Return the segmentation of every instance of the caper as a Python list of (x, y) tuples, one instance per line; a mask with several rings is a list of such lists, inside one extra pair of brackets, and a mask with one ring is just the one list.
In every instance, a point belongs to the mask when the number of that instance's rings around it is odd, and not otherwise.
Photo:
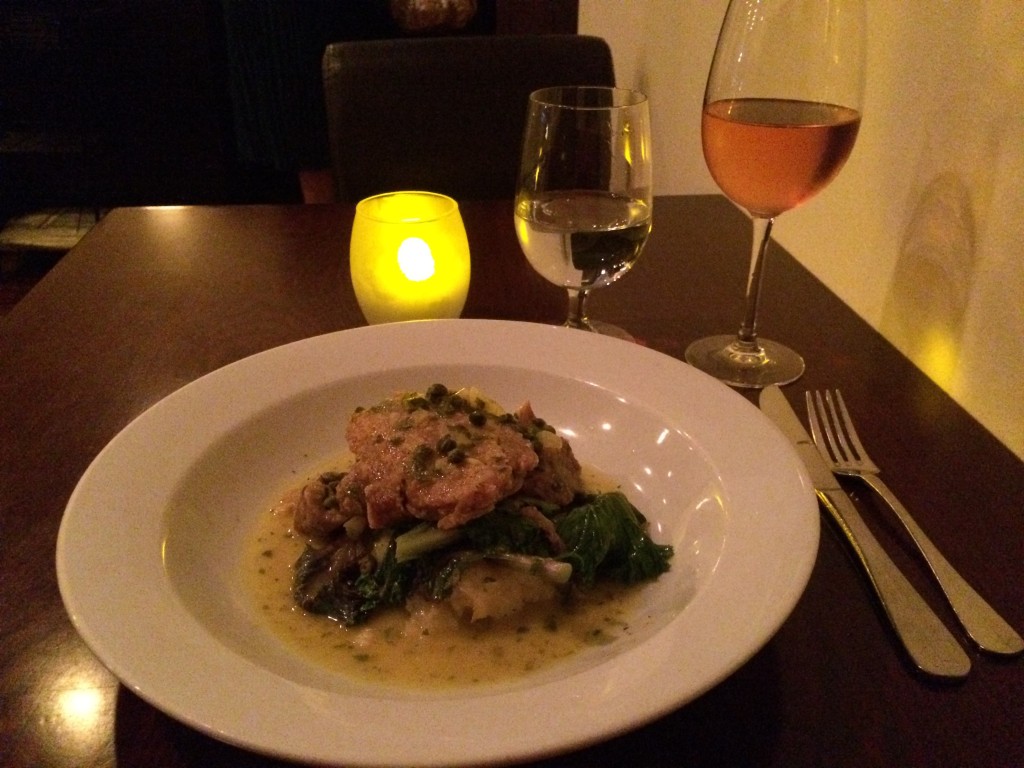
[(426, 397), (431, 401), (435, 403), (447, 396), (449, 392), (447, 387), (444, 384), (436, 383), (430, 386), (426, 391)]
[(466, 458), (465, 451), (461, 448), (456, 448), (448, 453), (447, 458), (450, 463), (455, 464), (461, 464)]
[(410, 458), (412, 471), (419, 476), (424, 476), (431, 468), (435, 454), (433, 449), (429, 445), (422, 444), (417, 446), (412, 453)]
[(469, 415), (469, 420), (471, 424), (477, 427), (482, 427), (486, 423), (487, 417), (485, 412), (480, 410), (474, 410)]
[(429, 409), (430, 405), (429, 401), (425, 398), (416, 394), (406, 400), (406, 406), (407, 410)]
[(439, 454), (443, 455), (447, 454), (457, 447), (457, 443), (450, 435), (446, 435), (439, 440), (436, 449)]

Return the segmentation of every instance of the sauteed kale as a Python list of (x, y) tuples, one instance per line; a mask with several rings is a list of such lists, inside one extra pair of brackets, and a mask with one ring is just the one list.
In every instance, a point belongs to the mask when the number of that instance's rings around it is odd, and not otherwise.
[(510, 414), (474, 388), (452, 392), (438, 383), (421, 393), (401, 393), (353, 414), (345, 433), (355, 458), (349, 471), (324, 473), (301, 489), (295, 512), (296, 529), (311, 540), (295, 565), (293, 588), (295, 602), (309, 612), (327, 615), (347, 626), (363, 622), (378, 609), (404, 604), (412, 595), (431, 602), (447, 601), (469, 572), (498, 565), (498, 571), (488, 571), (484, 581), (541, 582), (555, 594), (588, 587), (601, 578), (629, 585), (655, 578), (668, 569), (673, 548), (653, 542), (644, 517), (621, 492), (595, 494), (584, 491), (579, 465), (568, 443), (534, 413), (528, 403)]

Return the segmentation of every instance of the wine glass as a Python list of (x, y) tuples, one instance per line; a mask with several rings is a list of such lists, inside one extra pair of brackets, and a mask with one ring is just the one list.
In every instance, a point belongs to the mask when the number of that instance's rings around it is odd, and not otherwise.
[(585, 304), (590, 291), (619, 279), (637, 261), (651, 229), (652, 193), (649, 108), (646, 96), (638, 91), (611, 87), (575, 86), (540, 89), (530, 94), (515, 205), (515, 223), (518, 240), (532, 268), (550, 282), (568, 289), (569, 309), (565, 326), (631, 339), (629, 333), (609, 324), (589, 320)]
[(794, 381), (804, 372), (802, 356), (781, 344), (757, 337), (758, 308), (766, 253), (775, 217), (812, 197), (836, 176), (852, 150), (860, 126), (864, 85), (866, 17), (864, 0), (730, 0), (718, 39), (704, 95), (701, 126), (703, 151), (709, 171), (726, 196), (752, 216), (754, 235), (746, 292), (746, 311), (738, 334), (708, 337), (692, 343), (685, 352), (686, 361), (732, 386), (754, 388)]

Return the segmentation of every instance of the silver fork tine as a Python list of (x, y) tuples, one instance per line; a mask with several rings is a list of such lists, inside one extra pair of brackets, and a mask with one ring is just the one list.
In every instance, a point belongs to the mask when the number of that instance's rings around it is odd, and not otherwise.
[[(818, 408), (815, 407), (814, 398), (809, 390), (805, 395), (809, 422), (813, 441), (821, 453), (825, 448), (826, 441), (823, 436), (818, 417)], [(832, 461), (832, 456), (826, 456), (826, 461)], [(820, 392), (816, 394), (820, 403)]]
[(1024, 652), (1024, 639), (997, 614), (952, 567), (913, 519), (910, 514), (879, 476), (880, 471), (865, 451), (840, 393), (837, 389), (834, 396), (830, 391), (805, 394), (813, 441), (834, 473), (857, 477), (867, 484), (895, 513), (917, 547), (961, 623), (979, 647), (997, 654), (1014, 655)]
[(834, 429), (832, 430), (839, 445), (838, 457), (848, 461), (853, 458), (850, 446), (846, 438), (846, 429), (850, 425), (841, 420), (836, 408), (835, 399), (831, 391), (826, 391), (825, 395), (825, 399), (831, 418)]
[[(837, 430), (844, 447), (848, 452), (848, 456), (857, 460), (863, 464), (865, 471), (877, 471), (877, 468), (870, 459), (855, 429), (853, 420), (850, 416), (840, 391), (836, 389), (834, 401), (838, 406), (841, 417), (836, 417)], [(836, 416), (836, 411), (832, 396), (827, 392), (827, 397), (834, 416)], [(849, 437), (849, 444), (844, 440), (842, 436), (844, 433)]]
[(847, 459), (848, 449), (832, 400), (830, 392), (826, 391), (824, 402), (821, 393), (816, 393), (816, 399), (818, 407), (824, 426), (824, 431), (832, 456), (839, 462)]
[(810, 392), (806, 392), (809, 419), (811, 426), (813, 440), (827, 461), (835, 463), (842, 462), (847, 458), (844, 452), (845, 443), (842, 443), (841, 430), (833, 427), (833, 423), (838, 423), (835, 410), (832, 406), (830, 393), (826, 391), (825, 398), (829, 401), (827, 406), (820, 392), (815, 392), (813, 398)]

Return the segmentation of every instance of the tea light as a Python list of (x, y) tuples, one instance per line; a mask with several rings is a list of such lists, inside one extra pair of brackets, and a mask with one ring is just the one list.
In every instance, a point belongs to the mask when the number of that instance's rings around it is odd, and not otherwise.
[(381, 194), (362, 200), (357, 204), (350, 244), (350, 273), (358, 303), (367, 321), (372, 324), (418, 319), (459, 317), (464, 306), (470, 279), (470, 257), (467, 237), (457, 204), (452, 198), (436, 193), (416, 191), (404, 191)]

